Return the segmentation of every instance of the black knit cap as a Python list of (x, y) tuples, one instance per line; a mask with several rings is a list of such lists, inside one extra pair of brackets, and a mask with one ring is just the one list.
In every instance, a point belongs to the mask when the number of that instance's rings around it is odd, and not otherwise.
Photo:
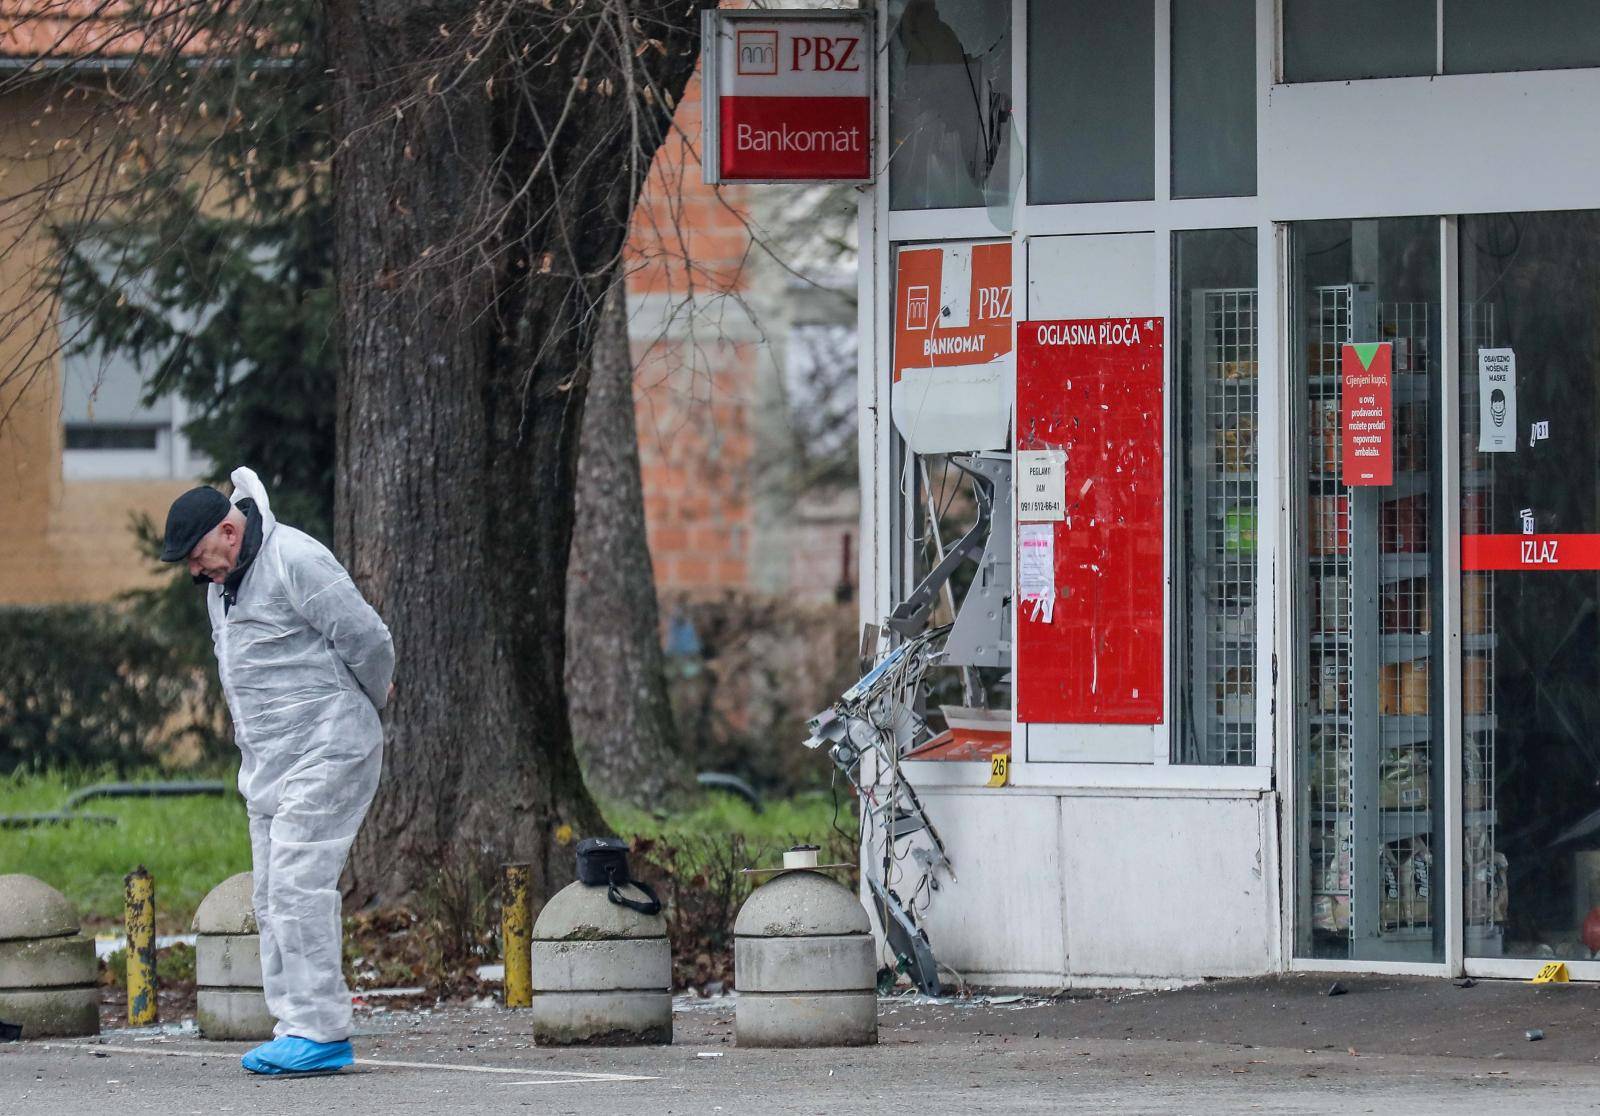
[(192, 489), (177, 498), (172, 505), (166, 523), (163, 549), (159, 558), (165, 562), (177, 562), (186, 559), (202, 538), (224, 520), (233, 506), (228, 498), (216, 488), (201, 486)]

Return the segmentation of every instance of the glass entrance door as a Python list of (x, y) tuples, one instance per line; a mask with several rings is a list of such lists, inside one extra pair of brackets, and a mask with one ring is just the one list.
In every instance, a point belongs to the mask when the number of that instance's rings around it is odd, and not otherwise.
[[(1293, 226), (1294, 492), (1298, 500), (1296, 561), (1297, 834), (1296, 954), (1303, 957), (1383, 961), (1440, 961), (1444, 954), (1444, 898), (1434, 865), (1443, 863), (1442, 662), (1439, 431), (1439, 225), (1435, 218), (1307, 222)], [(1385, 485), (1352, 484), (1356, 463), (1346, 453), (1345, 425), (1374, 421), (1341, 388), (1346, 346), (1386, 341), (1392, 371), (1385, 415), (1392, 479)]]
[(1460, 219), (1461, 547), (1461, 700), (1463, 765), (1463, 896), (1466, 956), (1576, 961), (1595, 959), (1600, 948), (1600, 435), (1600, 211), (1474, 215)]

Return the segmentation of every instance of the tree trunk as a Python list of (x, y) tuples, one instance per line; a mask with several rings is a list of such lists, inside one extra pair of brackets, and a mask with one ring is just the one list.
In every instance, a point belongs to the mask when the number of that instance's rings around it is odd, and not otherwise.
[(576, 520), (568, 584), (575, 606), (567, 616), (567, 686), (575, 741), (588, 787), (605, 798), (652, 808), (686, 795), (693, 777), (681, 752), (666, 684), (653, 567), (647, 541), (634, 400), (634, 367), (629, 341), (625, 284), (619, 280), (606, 300), (592, 358), (579, 458)]
[(698, 11), (680, 0), (576, 0), (549, 8), (523, 0), (328, 0), (328, 63), (336, 72), (335, 238), (342, 351), (336, 545), (358, 583), (390, 625), (398, 648), (397, 694), (386, 715), (388, 752), (383, 783), (352, 854), (346, 885), (352, 903), (401, 900), (461, 856), (531, 861), (536, 892), (546, 895), (572, 877), (570, 840), (604, 829), (574, 755), (564, 683), (566, 593), (580, 427), (598, 307), (609, 289), (643, 178), (698, 55)]

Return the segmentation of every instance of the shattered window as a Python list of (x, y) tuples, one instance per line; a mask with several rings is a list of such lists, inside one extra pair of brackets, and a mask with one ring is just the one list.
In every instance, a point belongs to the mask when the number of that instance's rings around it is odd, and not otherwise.
[(1011, 143), (1011, 5), (1009, 0), (890, 0), (888, 7), (889, 121), (888, 166), (892, 209), (964, 208), (998, 204), (1007, 198), (1012, 186), (1007, 168)]

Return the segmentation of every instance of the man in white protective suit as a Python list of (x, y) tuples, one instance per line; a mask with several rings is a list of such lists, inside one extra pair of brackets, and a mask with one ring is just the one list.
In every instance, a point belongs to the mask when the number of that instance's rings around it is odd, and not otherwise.
[(185, 563), (197, 584), (208, 584), (207, 601), (220, 677), (242, 759), (237, 785), (247, 804), (253, 863), (253, 905), (259, 926), (263, 985), (278, 1037), (243, 1056), (244, 1068), (263, 1074), (326, 1072), (350, 1064), (351, 997), (341, 970), (341, 871), (380, 780), (383, 734), (378, 713), (393, 693), (394, 650), (389, 630), (329, 550), (307, 534), (275, 520), (260, 479), (248, 467), (233, 471), (233, 501), (212, 487), (195, 488), (176, 499), (169, 513), (161, 558)]

